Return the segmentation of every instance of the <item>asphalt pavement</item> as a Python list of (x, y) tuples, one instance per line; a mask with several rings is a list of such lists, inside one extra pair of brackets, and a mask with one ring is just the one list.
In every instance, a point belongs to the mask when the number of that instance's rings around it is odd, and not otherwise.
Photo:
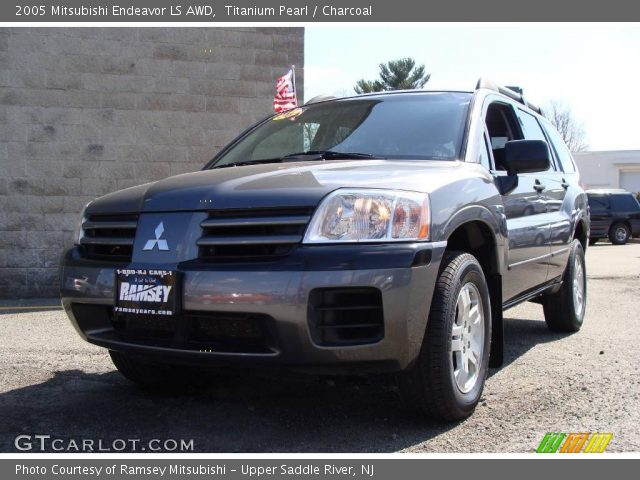
[(546, 326), (540, 305), (528, 303), (506, 311), (506, 363), (500, 368), (491, 370), (481, 402), (473, 416), (459, 423), (444, 424), (425, 421), (405, 411), (398, 402), (397, 391), (392, 380), (377, 377), (239, 376), (216, 378), (203, 388), (168, 395), (142, 391), (116, 373), (105, 350), (82, 342), (60, 309), (47, 308), (51, 301), (4, 303), (0, 309), (0, 452), (17, 452), (16, 442), (22, 449), (69, 449), (86, 439), (96, 447), (118, 449), (127, 441), (126, 450), (148, 451), (150, 446), (171, 451), (182, 440), (186, 450), (205, 452), (534, 452), (546, 432), (613, 432), (607, 452), (640, 452), (640, 332), (638, 316), (640, 308), (640, 242), (617, 247), (603, 242), (587, 249), (588, 305), (583, 329), (574, 335), (551, 333)]

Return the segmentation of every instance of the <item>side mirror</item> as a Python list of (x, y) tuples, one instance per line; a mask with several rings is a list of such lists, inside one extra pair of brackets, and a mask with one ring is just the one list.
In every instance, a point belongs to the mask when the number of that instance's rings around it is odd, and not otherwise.
[(529, 173), (540, 172), (548, 170), (550, 166), (550, 155), (549, 148), (546, 141), (541, 140), (515, 140), (506, 142), (504, 156), (504, 164), (509, 175), (513, 175), (521, 173)]

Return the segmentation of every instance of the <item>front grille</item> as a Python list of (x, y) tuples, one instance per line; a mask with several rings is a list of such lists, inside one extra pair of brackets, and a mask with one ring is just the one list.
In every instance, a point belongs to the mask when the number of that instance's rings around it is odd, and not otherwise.
[(207, 261), (262, 260), (267, 260), (287, 255), (301, 242), (306, 227), (310, 219), (312, 208), (292, 208), (288, 209), (264, 209), (213, 211), (209, 212), (208, 218), (201, 222), (202, 235), (197, 242), (199, 249), (199, 259)]
[(273, 353), (273, 342), (268, 327), (273, 318), (262, 314), (226, 312), (185, 312), (179, 317), (170, 317), (139, 315), (119, 314), (113, 317), (113, 326), (118, 339), (132, 343), (190, 350), (232, 353)]
[(82, 225), (83, 233), (80, 243), (83, 248), (83, 256), (88, 259), (121, 262), (127, 262), (131, 261), (138, 216), (134, 214), (128, 215), (93, 215), (87, 218)]
[(378, 342), (384, 337), (384, 319), (381, 290), (371, 287), (346, 287), (342, 288), (320, 288), (312, 290), (309, 297), (308, 310), (308, 322), (312, 338), (315, 343), (322, 346), (333, 346), (366, 344)]
[(99, 340), (118, 341), (136, 345), (151, 346), (194, 351), (206, 351), (226, 353), (246, 353), (273, 354), (276, 350), (276, 337), (274, 333), (273, 318), (265, 314), (238, 312), (220, 312), (186, 311), (177, 317), (123, 314), (114, 314), (112, 306), (74, 303), (71, 306), (75, 318), (82, 330), (88, 332), (91, 337)]
[(267, 329), (268, 324), (272, 319), (268, 315), (246, 313), (202, 312), (188, 314), (186, 320), (190, 322), (189, 335), (189, 342), (192, 348), (210, 349), (214, 351), (268, 353), (272, 351), (269, 344), (273, 343)]

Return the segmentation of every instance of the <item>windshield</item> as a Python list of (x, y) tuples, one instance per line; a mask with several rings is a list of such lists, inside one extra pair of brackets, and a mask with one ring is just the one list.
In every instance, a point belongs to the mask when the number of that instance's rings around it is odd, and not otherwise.
[(367, 97), (322, 103), (294, 109), (274, 116), (259, 125), (233, 146), (215, 159), (207, 168), (252, 162), (282, 159), (289, 156), (299, 161), (307, 153), (327, 152), (332, 155), (323, 158), (339, 158), (340, 153), (347, 154), (342, 158), (425, 159), (450, 160), (459, 158), (471, 93), (426, 92), (414, 94)]

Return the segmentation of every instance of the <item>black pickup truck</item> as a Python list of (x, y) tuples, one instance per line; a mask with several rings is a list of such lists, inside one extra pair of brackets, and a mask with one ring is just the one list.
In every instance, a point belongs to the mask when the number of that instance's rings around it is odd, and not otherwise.
[(481, 395), (489, 365), (501, 364), (503, 347), (503, 311), (527, 300), (541, 303), (550, 329), (572, 333), (582, 326), (586, 303), (585, 253), (590, 228), (586, 197), (569, 151), (552, 125), (519, 93), (481, 80), (475, 90), (390, 92), (314, 102), (262, 120), (228, 145), (202, 170), (111, 193), (88, 204), (82, 213), (74, 246), (65, 253), (61, 269), (62, 305), (83, 339), (108, 349), (116, 367), (128, 378), (149, 388), (185, 381), (201, 368), (283, 368), (333, 373), (396, 372), (405, 402), (431, 416), (452, 421), (471, 414)]

